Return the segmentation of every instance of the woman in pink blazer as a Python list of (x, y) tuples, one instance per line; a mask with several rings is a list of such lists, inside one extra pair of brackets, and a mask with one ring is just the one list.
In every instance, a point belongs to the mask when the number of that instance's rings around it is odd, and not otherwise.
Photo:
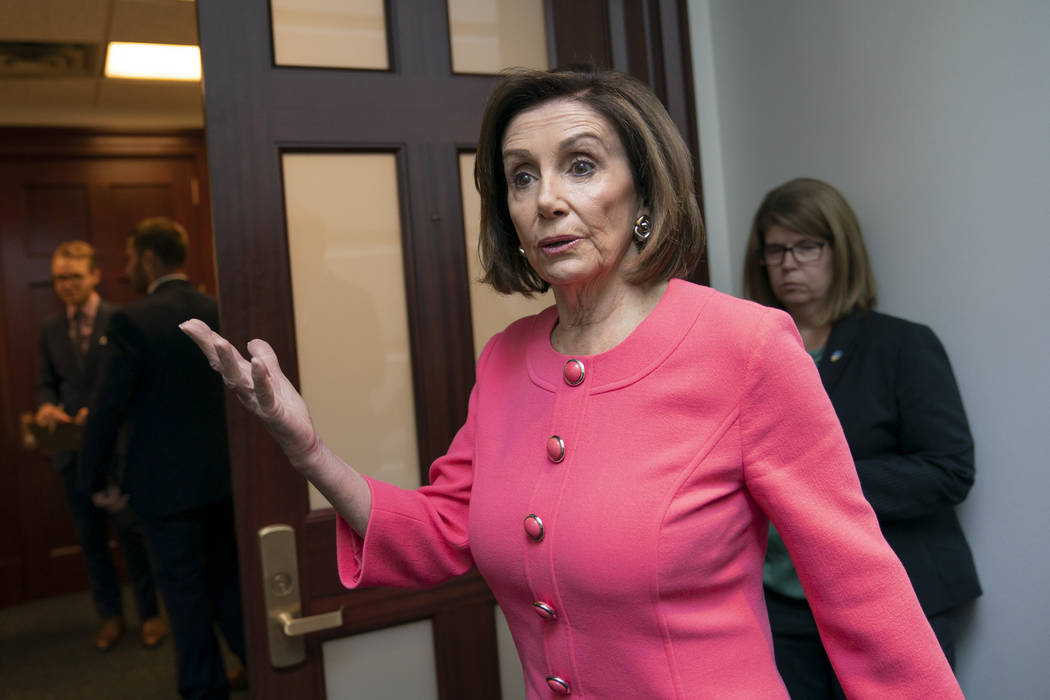
[(492, 95), (483, 120), (475, 176), (482, 200), (482, 257), (487, 281), (503, 293), (553, 290), (556, 305), (493, 336), (481, 355), (465, 424), (431, 469), (429, 485), (410, 492), (363, 476), (330, 452), (316, 435), (304, 403), (281, 373), (270, 346), (258, 339), (249, 343), (250, 362), (200, 322), (183, 324), (247, 407), (261, 418), (299, 470), (328, 497), (340, 514), (338, 570), (346, 586), (430, 586), (477, 566), (490, 585), (508, 620), (521, 659), (529, 698), (787, 698), (776, 668), (762, 588), (762, 569), (769, 521), (774, 523), (792, 554), (827, 647), (847, 693), (857, 698), (962, 697), (897, 559), (886, 544), (861, 489), (837, 419), (789, 315), (685, 282), (702, 253), (702, 229), (687, 149), (658, 99), (643, 85), (621, 74), (558, 71), (510, 73)]

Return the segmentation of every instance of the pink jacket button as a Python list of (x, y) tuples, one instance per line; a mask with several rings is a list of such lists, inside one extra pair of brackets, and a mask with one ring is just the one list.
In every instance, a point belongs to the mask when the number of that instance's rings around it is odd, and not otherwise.
[(571, 690), (567, 681), (557, 676), (548, 676), (546, 679), (547, 684), (551, 690), (560, 695), (567, 696), (571, 694)]
[(546, 446), (548, 457), (552, 463), (559, 463), (564, 459), (565, 453), (565, 443), (559, 436), (553, 435), (548, 440)]
[(556, 610), (550, 605), (542, 601), (535, 601), (533, 605), (535, 612), (541, 617), (548, 620), (557, 620)]
[(585, 371), (583, 363), (577, 359), (571, 359), (566, 362), (563, 368), (563, 374), (565, 382), (571, 386), (576, 386), (582, 383), (584, 379)]
[(536, 541), (542, 540), (544, 536), (544, 530), (542, 520), (536, 514), (529, 514), (524, 520), (524, 527), (525, 531), (530, 538)]

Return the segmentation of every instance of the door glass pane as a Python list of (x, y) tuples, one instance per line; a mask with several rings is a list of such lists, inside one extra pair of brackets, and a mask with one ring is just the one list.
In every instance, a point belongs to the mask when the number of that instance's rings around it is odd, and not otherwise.
[(328, 641), (322, 643), (326, 691), (326, 697), (369, 700), (438, 700), (437, 678), (431, 620), (423, 620), (412, 623)]
[(501, 700), (525, 700), (525, 690), (523, 673), (519, 657), (506, 618), (497, 604), (494, 608), (496, 625), (498, 658), (502, 696)]
[(478, 254), (478, 242), (480, 234), (480, 198), (473, 181), (474, 153), (461, 153), (459, 158), (466, 252), (470, 282), (470, 293), (475, 355), (479, 356), (485, 344), (492, 335), (502, 330), (514, 320), (537, 313), (554, 303), (552, 292), (534, 295), (531, 299), (520, 294), (506, 295), (498, 293), (489, 285), (480, 283), (483, 272)]
[(495, 74), (507, 67), (549, 68), (548, 60), (544, 2), (540, 0), (448, 0), (451, 51), (453, 73)]
[[(334, 452), (363, 473), (405, 488), (420, 486), (402, 258), (396, 162), (393, 154), (284, 154), (282, 159), (292, 288), (301, 388), (320, 436)], [(321, 508), (329, 505), (311, 485), (311, 507)]]
[(385, 70), (389, 68), (388, 47), (384, 0), (271, 0), (274, 53), (275, 65)]

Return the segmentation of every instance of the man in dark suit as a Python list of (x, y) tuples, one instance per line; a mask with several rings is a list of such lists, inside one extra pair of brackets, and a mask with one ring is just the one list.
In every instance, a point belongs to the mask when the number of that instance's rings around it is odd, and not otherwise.
[(182, 272), (188, 250), (188, 237), (182, 226), (167, 218), (151, 218), (138, 223), (127, 240), (128, 273), (134, 288), (147, 296), (114, 312), (110, 320), (104, 376), (85, 428), (82, 463), (84, 474), (100, 501), (106, 501), (104, 467), (113, 452), (121, 424), (127, 421), (127, 448), (121, 485), (141, 518), (155, 558), (157, 580), (167, 608), (175, 646), (178, 689), (183, 698), (227, 698), (228, 682), (214, 626), (218, 626), (230, 650), (243, 661), (245, 651), (222, 383), (192, 341), (179, 330), (179, 323), (194, 317), (218, 324), (216, 299), (197, 291)]
[[(102, 351), (106, 341), (105, 328), (114, 307), (101, 299), (96, 291), (100, 278), (93, 247), (84, 241), (71, 241), (59, 245), (52, 257), (52, 279), (56, 293), (65, 306), (65, 310), (46, 319), (40, 331), (36, 391), (36, 423), (51, 428), (62, 423), (84, 424), (95, 385)], [(159, 645), (166, 635), (166, 625), (159, 613), (152, 571), (141, 526), (132, 512), (118, 501), (115, 505), (112, 519), (92, 502), (91, 494), (77, 479), (78, 452), (74, 450), (56, 450), (51, 461), (62, 480), (88, 571), (95, 605), (102, 622), (95, 638), (95, 647), (104, 652), (119, 643), (125, 629), (120, 586), (109, 547), (109, 523), (111, 519), (122, 547), (140, 620), (142, 644), (151, 648)]]

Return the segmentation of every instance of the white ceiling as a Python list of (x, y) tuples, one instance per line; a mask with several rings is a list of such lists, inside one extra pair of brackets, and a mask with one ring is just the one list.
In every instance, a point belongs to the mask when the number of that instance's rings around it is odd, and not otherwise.
[(197, 44), (196, 3), (185, 0), (3, 0), (0, 4), (0, 42), (47, 42), (84, 44), (88, 46), (86, 71), (64, 76), (42, 64), (40, 68), (31, 63), (20, 62), (22, 75), (10, 75), (11, 70), (0, 70), (0, 125), (125, 128), (138, 129), (200, 128), (204, 125), (200, 82), (145, 81), (109, 79), (101, 75), (107, 41), (125, 41), (188, 44)]

